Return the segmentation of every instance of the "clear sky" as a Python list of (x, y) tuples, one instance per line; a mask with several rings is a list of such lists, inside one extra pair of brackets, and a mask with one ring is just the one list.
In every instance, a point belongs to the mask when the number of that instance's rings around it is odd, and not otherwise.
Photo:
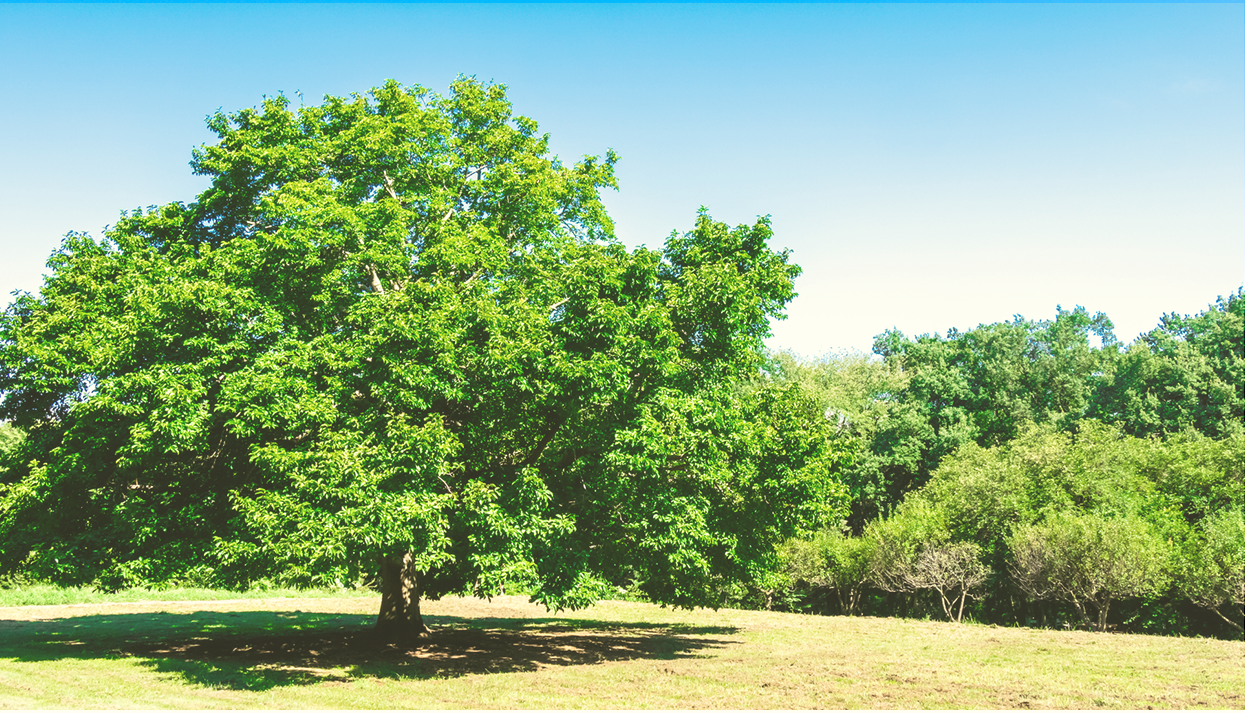
[(218, 108), (233, 112), (280, 92), (318, 103), (322, 95), (365, 91), (389, 78), (443, 92), (458, 73), (507, 84), (516, 112), (537, 119), (564, 160), (617, 150), (621, 190), (605, 196), (622, 241), (658, 247), (672, 230), (689, 230), (699, 205), (732, 224), (772, 214), (776, 246), (790, 248), (804, 271), (787, 321), (775, 325), (770, 345), (812, 356), (836, 349), (870, 350), (873, 336), (892, 326), (910, 335), (1009, 319), (1013, 314), (1051, 319), (1057, 305), (1107, 312), (1124, 341), (1154, 326), (1162, 312), (1193, 313), (1245, 282), (1245, 5), (1237, 4), (759, 4), (553, 5), (315, 4), (140, 5), (0, 4), (0, 291), (38, 290), (44, 263), (67, 230), (98, 233), (124, 209), (192, 198), (207, 185), (187, 168), (191, 148), (212, 139), (202, 120)]

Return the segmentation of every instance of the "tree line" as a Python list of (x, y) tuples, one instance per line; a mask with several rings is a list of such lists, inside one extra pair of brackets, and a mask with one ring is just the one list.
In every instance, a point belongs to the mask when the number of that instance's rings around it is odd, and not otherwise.
[(1059, 310), (1053, 321), (1021, 319), (910, 339), (892, 329), (875, 339), (875, 358), (844, 354), (806, 362), (790, 354), (773, 354), (764, 379), (797, 385), (813, 397), (833, 424), (831, 439), (850, 455), (840, 472), (853, 497), (846, 525), (786, 543), (783, 586), (764, 597), (790, 607), (837, 613), (927, 613), (958, 620), (967, 612), (976, 619), (1000, 624), (1063, 623), (1101, 629), (1118, 626), (1137, 631), (1241, 635), (1241, 603), (1245, 590), (1245, 498), (1242, 494), (1245, 454), (1243, 419), (1245, 300), (1240, 289), (1194, 316), (1164, 315), (1156, 327), (1125, 346), (1116, 340), (1106, 315)]

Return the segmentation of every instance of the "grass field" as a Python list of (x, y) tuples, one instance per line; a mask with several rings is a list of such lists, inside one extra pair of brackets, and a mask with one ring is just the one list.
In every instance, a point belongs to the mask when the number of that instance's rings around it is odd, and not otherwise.
[(0, 707), (22, 708), (811, 708), (1245, 708), (1245, 642), (1003, 628), (893, 619), (826, 617), (734, 610), (677, 611), (639, 603), (605, 602), (584, 611), (556, 616), (515, 596), (488, 601), (452, 598), (424, 605), (436, 636), (419, 646), (383, 644), (369, 636), (376, 596), (95, 603), (0, 608)]
[(230, 599), (325, 598), (376, 597), (375, 592), (367, 589), (347, 590), (303, 590), (282, 588), (254, 589), (240, 592), (218, 589), (192, 588), (180, 587), (163, 590), (154, 590), (139, 588), (123, 590), (118, 592), (104, 592), (89, 586), (81, 587), (64, 587), (46, 584), (0, 587), (0, 608), (36, 605), (77, 604), (160, 601), (196, 601)]

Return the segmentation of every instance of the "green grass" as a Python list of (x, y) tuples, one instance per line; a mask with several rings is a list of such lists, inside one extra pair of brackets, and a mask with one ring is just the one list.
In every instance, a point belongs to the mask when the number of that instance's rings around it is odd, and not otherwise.
[(152, 601), (193, 601), (247, 599), (376, 597), (375, 592), (368, 590), (302, 590), (287, 588), (274, 588), (239, 591), (184, 587), (164, 589), (130, 589), (110, 593), (97, 590), (91, 587), (62, 587), (46, 584), (16, 585), (0, 588), (0, 607)]
[(514, 596), (483, 600), (452, 598), (425, 604), (426, 618), (436, 631), (430, 640), (400, 645), (379, 642), (369, 634), (378, 599), (367, 597), (111, 603), (0, 609), (0, 708), (603, 708), (1242, 708), (1245, 704), (1245, 643), (1219, 640), (1002, 628), (895, 619), (826, 617), (736, 610), (679, 611), (632, 602), (603, 602), (585, 611), (555, 615)]

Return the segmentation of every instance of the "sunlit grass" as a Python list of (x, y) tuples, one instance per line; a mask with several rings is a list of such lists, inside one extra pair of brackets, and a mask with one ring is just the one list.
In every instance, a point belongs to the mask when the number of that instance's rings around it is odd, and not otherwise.
[(516, 596), (490, 601), (454, 598), (424, 604), (435, 637), (423, 643), (392, 646), (369, 635), (378, 600), (374, 597), (114, 603), (0, 609), (0, 707), (33, 708), (626, 708), (1241, 708), (1245, 703), (1245, 643), (1217, 640), (1003, 628), (896, 619), (826, 617), (734, 610), (673, 610), (632, 602), (604, 602), (581, 612), (553, 614)]

